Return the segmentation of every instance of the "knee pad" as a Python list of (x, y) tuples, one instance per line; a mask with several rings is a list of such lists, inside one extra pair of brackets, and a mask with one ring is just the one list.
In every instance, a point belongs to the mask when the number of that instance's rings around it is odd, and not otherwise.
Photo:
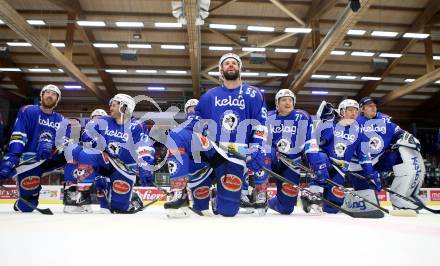
[[(17, 199), (17, 200), (14, 204), (13, 208), (15, 211), (22, 212), (32, 212), (33, 210), (33, 209), (19, 199)], [(33, 195), (21, 196), (21, 198), (22, 198), (30, 203), (36, 207), (38, 206), (39, 200), (38, 202), (39, 194), (40, 193)]]
[(291, 214), (294, 210), (294, 205), (292, 204), (282, 204), (276, 195), (275, 197), (271, 198), (268, 203), (270, 209), (271, 209), (281, 214), (287, 215)]

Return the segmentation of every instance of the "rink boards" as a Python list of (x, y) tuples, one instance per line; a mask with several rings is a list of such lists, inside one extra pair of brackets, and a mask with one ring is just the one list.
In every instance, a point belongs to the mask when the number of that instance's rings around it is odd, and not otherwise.
[[(62, 190), (62, 186), (56, 185), (47, 185), (42, 187), (40, 194), (40, 203), (47, 204), (61, 204), (63, 195)], [(163, 193), (159, 189), (152, 187), (135, 187), (134, 190), (140, 195), (144, 202), (149, 202), (161, 198), (157, 203), (162, 203), (166, 201), (166, 197), (162, 197)], [(426, 205), (436, 205), (440, 206), (440, 188), (421, 188), (421, 196)], [(10, 203), (14, 201), (16, 192), (16, 186), (12, 185), (6, 185), (7, 189), (0, 187), (0, 203)], [(377, 194), (382, 205), (388, 206), (391, 205), (389, 201), (389, 193), (382, 191)], [(276, 196), (276, 190), (274, 187), (270, 187), (268, 192), (270, 197)]]

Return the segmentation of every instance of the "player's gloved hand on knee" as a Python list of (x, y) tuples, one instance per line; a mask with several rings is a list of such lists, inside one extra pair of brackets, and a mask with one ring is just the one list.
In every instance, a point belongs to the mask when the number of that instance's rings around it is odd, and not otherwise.
[(264, 152), (260, 146), (254, 146), (249, 149), (249, 153), (246, 158), (246, 164), (247, 168), (256, 173), (263, 169), (264, 165), (264, 160), (265, 156)]
[(326, 179), (330, 179), (329, 173), (328, 172), (326, 163), (318, 163), (320, 164), (315, 164), (314, 167), (312, 167), (314, 170), (315, 175), (311, 175), (311, 178), (315, 179), (315, 181), (319, 184), (324, 184)]
[[(381, 185), (381, 181), (378, 173), (376, 171), (366, 176), (371, 180), (370, 183), (371, 183), (370, 185), (371, 189), (378, 191), (378, 192), (381, 191), (382, 187)], [(374, 181), (374, 185), (373, 183)]]
[(18, 156), (17, 156), (14, 154), (6, 154), (0, 164), (0, 180), (4, 180), (14, 175), (15, 169), (14, 171), (14, 167), (18, 164), (19, 160)]
[(101, 176), (96, 176), (95, 179), (95, 188), (97, 192), (97, 196), (102, 196), (109, 192), (110, 188), (110, 179), (109, 177)]
[(141, 186), (145, 187), (150, 186), (154, 186), (154, 177), (153, 173), (149, 170), (144, 169), (143, 167), (139, 167), (139, 179)]
[(52, 153), (52, 147), (54, 146), (54, 142), (50, 133), (46, 132), (40, 135), (39, 141), (37, 146), (36, 157), (37, 160), (45, 160), (50, 158)]

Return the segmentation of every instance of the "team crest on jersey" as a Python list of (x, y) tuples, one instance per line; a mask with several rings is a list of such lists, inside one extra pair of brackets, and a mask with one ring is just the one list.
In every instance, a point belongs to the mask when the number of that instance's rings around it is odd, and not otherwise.
[(171, 176), (175, 174), (177, 171), (179, 167), (177, 162), (174, 160), (170, 159), (168, 162), (168, 169)]
[(285, 139), (281, 139), (277, 142), (276, 147), (277, 145), (277, 150), (280, 152), (284, 153), (288, 153), (290, 149), (291, 144), (289, 140)]
[(118, 155), (119, 153), (120, 148), (118, 143), (116, 142), (110, 142), (108, 145), (108, 149), (110, 154), (114, 155)]
[(207, 186), (203, 186), (194, 190), (193, 194), (194, 198), (202, 200), (208, 198), (210, 193), (210, 188)]
[(20, 187), (25, 190), (33, 190), (38, 188), (40, 184), (40, 177), (36, 176), (31, 176), (24, 178), (20, 183)]
[(345, 194), (343, 190), (338, 187), (334, 186), (333, 186), (331, 190), (333, 195), (339, 198), (344, 198), (345, 196)]
[(113, 182), (112, 188), (115, 193), (120, 194), (125, 194), (129, 192), (131, 188), (130, 184), (129, 184), (126, 182), (121, 180), (117, 180)]
[(287, 196), (291, 197), (295, 197), (297, 196), (299, 191), (298, 188), (293, 185), (289, 183), (282, 183), (282, 187), (281, 189), (282, 193), (286, 195)]
[(225, 112), (222, 118), (222, 127), (227, 130), (229, 131), (233, 131), (235, 130), (237, 126), (239, 121), (238, 114), (233, 111), (229, 111), (231, 110)]
[(93, 174), (94, 170), (92, 165), (88, 164), (79, 164), (77, 168), (77, 169), (74, 170), (73, 175), (77, 180), (77, 181), (81, 181)]
[(221, 177), (221, 182), (224, 188), (229, 191), (235, 192), (240, 191), (242, 185), (242, 181), (241, 180), (238, 176), (230, 174), (228, 174)]
[(46, 131), (44, 131), (40, 133), (39, 137), (39, 141), (42, 142), (42, 141), (51, 142), (53, 138), (53, 136), (50, 132)]
[(380, 138), (378, 137), (372, 137), (369, 141), (369, 146), (372, 150), (377, 152), (381, 150), (383, 146), (383, 144)]
[(335, 143), (335, 147), (334, 145), (335, 150), (335, 154), (339, 157), (343, 157), (347, 148), (347, 145), (343, 143), (339, 142), (340, 143)]

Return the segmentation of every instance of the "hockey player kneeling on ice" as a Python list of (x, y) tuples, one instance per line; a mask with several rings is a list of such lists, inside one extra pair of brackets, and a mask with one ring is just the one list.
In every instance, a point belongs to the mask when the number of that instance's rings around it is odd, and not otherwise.
[[(392, 118), (385, 114), (378, 112), (375, 100), (370, 97), (365, 97), (360, 101), (361, 113), (357, 119), (362, 132), (368, 137), (367, 150), (371, 155), (372, 163), (376, 172), (388, 172), (393, 171), (395, 177), (390, 189), (400, 194), (418, 201), (420, 201), (419, 194), (420, 188), (423, 183), (425, 172), (425, 168), (422, 157), (420, 153), (420, 142), (409, 133), (403, 130), (390, 119)], [(419, 206), (395, 196), (391, 193), (390, 198), (393, 208), (400, 209), (409, 209), (418, 210)], [(352, 176), (353, 186), (355, 190), (360, 191), (368, 190), (371, 185), (369, 183)], [(355, 160), (350, 166), (350, 171), (360, 171), (359, 162)], [(380, 184), (379, 178), (376, 183)]]
[(137, 199), (133, 195), (133, 186), (136, 181), (136, 173), (138, 173), (142, 183), (147, 183), (152, 176), (151, 170), (154, 163), (154, 148), (152, 148), (148, 135), (146, 135), (143, 128), (136, 122), (131, 117), (135, 107), (134, 99), (130, 96), (125, 94), (116, 94), (110, 102), (110, 116), (103, 116), (95, 121), (90, 121), (86, 126), (83, 136), (84, 147), (78, 157), (78, 163), (77, 174), (79, 179), (83, 180), (90, 178), (94, 179), (98, 200), (103, 211), (108, 211), (116, 213), (135, 213), (139, 204), (137, 200), (133, 203), (133, 199)]
[[(325, 162), (318, 155), (318, 146), (313, 136), (313, 122), (309, 114), (303, 110), (295, 109), (296, 97), (294, 93), (287, 89), (282, 89), (275, 95), (276, 110), (268, 113), (267, 126), (269, 130), (268, 141), (272, 147), (267, 148), (271, 150), (271, 166), (272, 170), (293, 182), (299, 185), (300, 169), (291, 165), (285, 164), (279, 157), (279, 153), (294, 161), (301, 163), (303, 154), (307, 159), (314, 170), (319, 175), (315, 178), (324, 179), (328, 176), (327, 172), (322, 170), (326, 170)], [(296, 204), (299, 191), (291, 184), (277, 181), (277, 195), (269, 200), (269, 207), (274, 210), (282, 214), (291, 214), (294, 210)], [(313, 210), (319, 213), (321, 208), (317, 205), (313, 205)]]
[[(88, 177), (84, 179), (78, 178), (84, 176), (84, 174), (78, 174), (78, 163), (79, 155), (83, 148), (82, 145), (84, 133), (79, 143), (74, 143), (74, 139), (71, 137), (67, 146), (64, 150), (64, 155), (67, 162), (64, 167), (64, 193), (63, 202), (64, 206), (63, 211), (66, 213), (80, 214), (78, 213), (91, 213), (92, 209), (91, 188), (94, 181), (93, 177)], [(91, 113), (90, 117), (93, 122), (103, 116), (108, 116), (104, 109), (96, 109)], [(80, 132), (80, 126), (79, 122), (70, 124), (72, 131), (72, 135), (75, 135), (76, 131)]]
[[(375, 182), (375, 189), (379, 191), (381, 188), (378, 173), (372, 168), (370, 156), (367, 151), (362, 149), (362, 144), (369, 140), (365, 136), (361, 131), (355, 119), (358, 113), (359, 105), (356, 101), (347, 98), (340, 103), (336, 113), (331, 105), (323, 101), (317, 112), (317, 118), (320, 120), (317, 126), (316, 135), (317, 139), (320, 144), (321, 156), (328, 158), (326, 164), (330, 179), (339, 184), (344, 185), (344, 177), (349, 169), (349, 164), (356, 152), (364, 175)], [(323, 196), (328, 200), (340, 206), (344, 203), (345, 192), (329, 183), (324, 185), (315, 183), (312, 179), (309, 189), (314, 190), (323, 189)], [(337, 214), (338, 210), (328, 205), (324, 204), (323, 208), (324, 212)], [(367, 197), (372, 201), (376, 201), (374, 191), (369, 190), (375, 198)], [(361, 197), (367, 194), (358, 193)], [(376, 210), (381, 215), (383, 216), (383, 212)], [(353, 203), (350, 200), (346, 202)], [(360, 209), (359, 211), (365, 211)]]
[(196, 138), (193, 140), (192, 128), (197, 121), (197, 116), (195, 115), (194, 108), (198, 103), (198, 99), (189, 99), (185, 105), (186, 120), (176, 128), (172, 129), (168, 135), (166, 146), (168, 150), (168, 159), (167, 164), (170, 175), (170, 181), (171, 197), (170, 201), (164, 204), (164, 207), (167, 211), (167, 216), (171, 218), (176, 218), (189, 216), (190, 212), (189, 205), (190, 204), (187, 190), (187, 186), (191, 190), (194, 203), (193, 208), (207, 215), (209, 214), (210, 189), (212, 182), (210, 176), (212, 170), (207, 163), (196, 163), (192, 155), (193, 146), (201, 146), (192, 144), (194, 140), (199, 142)]
[[(17, 176), (18, 195), (35, 206), (38, 205), (40, 191), (41, 189), (40, 178), (43, 173), (62, 166), (65, 164), (64, 156), (56, 146), (56, 139), (60, 134), (60, 126), (64, 118), (54, 110), (61, 98), (61, 93), (58, 87), (50, 84), (43, 87), (40, 93), (40, 99), (41, 105), (28, 105), (19, 109), (12, 132), (11, 139), (9, 143), (8, 150), (0, 164), (0, 180)], [(24, 212), (32, 212), (34, 208), (31, 208), (19, 200), (14, 203), (14, 210)]]

